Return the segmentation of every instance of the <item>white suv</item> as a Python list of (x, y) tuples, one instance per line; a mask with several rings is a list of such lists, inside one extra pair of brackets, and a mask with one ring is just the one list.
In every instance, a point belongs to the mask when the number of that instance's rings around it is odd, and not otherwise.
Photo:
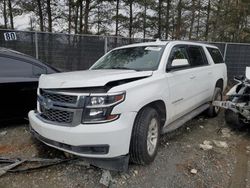
[(220, 52), (217, 47), (207, 44), (179, 41), (158, 41), (146, 43), (134, 44), (117, 48), (111, 51), (98, 60), (89, 70), (54, 74), (41, 76), (39, 81), (37, 110), (29, 111), (29, 119), (32, 132), (41, 141), (50, 146), (80, 156), (95, 158), (105, 158), (112, 159), (129, 157), (132, 162), (139, 164), (148, 164), (153, 161), (156, 155), (159, 142), (160, 134), (176, 129), (195, 116), (206, 110), (208, 116), (216, 116), (219, 111), (219, 107), (213, 107), (211, 103), (214, 100), (221, 100), (223, 91), (227, 84), (227, 75), (226, 66)]

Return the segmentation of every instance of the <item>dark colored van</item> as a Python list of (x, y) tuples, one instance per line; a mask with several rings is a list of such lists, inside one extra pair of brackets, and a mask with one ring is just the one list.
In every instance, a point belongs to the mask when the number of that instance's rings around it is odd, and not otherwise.
[(4, 48), (0, 48), (0, 121), (13, 120), (26, 118), (29, 110), (36, 108), (37, 95), (38, 79), (41, 74), (48, 74), (58, 72), (58, 71), (50, 66), (43, 63), (36, 59), (24, 54), (8, 49)]

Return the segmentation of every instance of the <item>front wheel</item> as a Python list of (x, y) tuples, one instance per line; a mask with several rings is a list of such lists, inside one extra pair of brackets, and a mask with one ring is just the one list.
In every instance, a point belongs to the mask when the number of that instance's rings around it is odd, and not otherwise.
[(145, 107), (139, 112), (135, 120), (133, 128), (130, 146), (130, 160), (134, 163), (143, 165), (151, 163), (154, 160), (157, 153), (158, 146), (159, 142), (160, 132), (160, 121), (159, 116), (156, 110), (150, 107)]

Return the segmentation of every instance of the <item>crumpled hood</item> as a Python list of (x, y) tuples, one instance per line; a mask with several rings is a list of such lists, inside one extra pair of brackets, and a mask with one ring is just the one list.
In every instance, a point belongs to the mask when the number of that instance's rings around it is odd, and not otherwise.
[(40, 79), (39, 80), (39, 88), (68, 88), (89, 87), (94, 87), (103, 86), (109, 82), (112, 81), (127, 79), (132, 78), (144, 77), (151, 76), (153, 71), (145, 71), (123, 70), (112, 70), (108, 69), (110, 70), (92, 70), (78, 71), (62, 73), (58, 73), (46, 75), (41, 75)]

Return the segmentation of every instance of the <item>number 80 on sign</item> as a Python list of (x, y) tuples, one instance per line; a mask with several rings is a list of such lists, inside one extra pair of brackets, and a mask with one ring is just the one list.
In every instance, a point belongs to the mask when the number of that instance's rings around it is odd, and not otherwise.
[(15, 32), (6, 32), (5, 31), (4, 36), (5, 41), (10, 41), (17, 40), (17, 37)]

